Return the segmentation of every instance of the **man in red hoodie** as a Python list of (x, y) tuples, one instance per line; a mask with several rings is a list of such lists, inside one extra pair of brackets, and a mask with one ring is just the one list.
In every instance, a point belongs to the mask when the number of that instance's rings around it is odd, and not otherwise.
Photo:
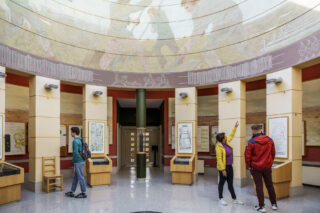
[(265, 212), (264, 203), (263, 183), (262, 178), (263, 178), (265, 184), (268, 191), (270, 201), (271, 201), (273, 211), (278, 209), (276, 200), (276, 196), (273, 185), (272, 180), (272, 166), (275, 156), (275, 148), (273, 140), (269, 136), (263, 135), (262, 130), (262, 125), (252, 125), (251, 130), (252, 128), (253, 137), (249, 141), (245, 151), (245, 157), (246, 165), (247, 169), (250, 169), (251, 174), (253, 177), (254, 182), (256, 186), (256, 191), (259, 203), (259, 206), (254, 206), (258, 212)]

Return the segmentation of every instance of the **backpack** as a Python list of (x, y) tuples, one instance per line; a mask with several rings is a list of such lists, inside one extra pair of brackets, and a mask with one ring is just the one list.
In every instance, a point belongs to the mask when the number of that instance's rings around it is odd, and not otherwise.
[(91, 151), (89, 149), (88, 144), (81, 139), (82, 143), (82, 151), (79, 151), (79, 153), (84, 160), (88, 160), (86, 159), (91, 158)]

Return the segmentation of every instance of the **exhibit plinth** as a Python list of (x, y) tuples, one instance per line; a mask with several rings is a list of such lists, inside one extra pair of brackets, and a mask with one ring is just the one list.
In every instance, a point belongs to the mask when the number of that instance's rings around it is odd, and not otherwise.
[(172, 173), (172, 183), (175, 184), (179, 184), (192, 185), (193, 181), (193, 175), (195, 167), (195, 159), (194, 155), (192, 156), (176, 156), (171, 159), (170, 164), (170, 170)]
[[(285, 162), (275, 162), (272, 166), (272, 180), (276, 195), (277, 199), (288, 197), (289, 197), (290, 191), (290, 184), (292, 176), (292, 163), (291, 161), (287, 161)], [(263, 181), (263, 187), (264, 195), (265, 197), (269, 197), (267, 189)], [(255, 186), (254, 190), (256, 194)]]
[(87, 183), (91, 186), (92, 188), (92, 186), (103, 185), (109, 185), (111, 181), (112, 161), (108, 156), (103, 156), (105, 157), (97, 157), (91, 158), (86, 161)]
[(24, 181), (24, 168), (20, 167), (4, 162), (0, 164), (0, 205), (19, 200), (21, 199), (21, 185)]
[(145, 179), (146, 177), (146, 153), (144, 152), (138, 152), (136, 156), (137, 156), (137, 179)]

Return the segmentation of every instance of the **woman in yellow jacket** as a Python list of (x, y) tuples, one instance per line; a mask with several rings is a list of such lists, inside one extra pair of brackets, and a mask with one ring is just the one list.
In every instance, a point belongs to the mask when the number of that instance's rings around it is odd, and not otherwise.
[(230, 144), (236, 132), (237, 128), (239, 125), (238, 121), (237, 121), (229, 137), (225, 137), (225, 133), (221, 133), (217, 134), (216, 139), (217, 142), (215, 148), (216, 150), (217, 168), (219, 172), (219, 182), (218, 186), (219, 196), (219, 202), (223, 205), (227, 205), (227, 203), (223, 198), (223, 188), (225, 181), (227, 181), (229, 190), (233, 199), (233, 203), (243, 205), (243, 202), (237, 200), (234, 190), (233, 183), (233, 169), (232, 165), (233, 161), (233, 153), (232, 148)]

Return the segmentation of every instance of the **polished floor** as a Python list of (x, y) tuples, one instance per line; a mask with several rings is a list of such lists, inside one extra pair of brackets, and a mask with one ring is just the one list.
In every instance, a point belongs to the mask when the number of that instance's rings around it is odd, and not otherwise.
[[(145, 181), (137, 181), (135, 178), (135, 172), (134, 168), (124, 168), (119, 171), (117, 175), (112, 176), (111, 186), (88, 187), (88, 199), (81, 199), (69, 198), (59, 191), (50, 193), (34, 193), (23, 189), (21, 201), (0, 206), (0, 213), (18, 213), (22, 212), (39, 213), (49, 212), (55, 213), (60, 212), (91, 213), (127, 213), (139, 211), (152, 211), (170, 213), (185, 213), (194, 212), (205, 213), (220, 212), (224, 213), (243, 212), (247, 213), (256, 212), (253, 207), (257, 202), (252, 185), (242, 188), (236, 188), (237, 196), (246, 204), (242, 206), (231, 203), (231, 199), (226, 184), (224, 196), (230, 205), (224, 206), (219, 205), (217, 195), (217, 179), (215, 175), (209, 174), (199, 176), (197, 183), (192, 186), (172, 185), (170, 174), (163, 173), (161, 169), (152, 169), (147, 172), (148, 176)], [(292, 197), (278, 201), (279, 208), (281, 208), (276, 212), (320, 213), (320, 188), (310, 187), (304, 186), (303, 195)], [(71, 178), (65, 181), (65, 191), (69, 191), (71, 184)], [(268, 200), (266, 202), (267, 212), (273, 212), (270, 208)], [(78, 187), (77, 192), (81, 189)]]

